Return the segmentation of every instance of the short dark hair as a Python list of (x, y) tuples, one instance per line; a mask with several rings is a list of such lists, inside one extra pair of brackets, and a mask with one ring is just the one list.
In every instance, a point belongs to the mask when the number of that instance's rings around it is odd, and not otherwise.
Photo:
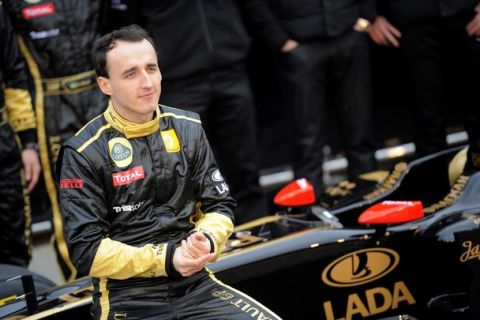
[(154, 41), (144, 29), (137, 25), (133, 24), (133, 25), (123, 27), (106, 34), (94, 42), (92, 49), (92, 57), (97, 77), (101, 76), (108, 78), (106, 55), (108, 51), (112, 50), (115, 46), (117, 41), (119, 40), (131, 42), (139, 42), (145, 39), (150, 42), (155, 49)]

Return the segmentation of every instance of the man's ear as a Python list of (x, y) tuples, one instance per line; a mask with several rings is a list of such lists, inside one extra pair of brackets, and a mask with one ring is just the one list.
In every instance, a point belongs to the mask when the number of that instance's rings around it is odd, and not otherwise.
[(108, 78), (100, 76), (101, 77), (97, 77), (97, 82), (100, 89), (103, 93), (109, 96), (111, 96), (112, 92), (111, 91), (110, 81)]

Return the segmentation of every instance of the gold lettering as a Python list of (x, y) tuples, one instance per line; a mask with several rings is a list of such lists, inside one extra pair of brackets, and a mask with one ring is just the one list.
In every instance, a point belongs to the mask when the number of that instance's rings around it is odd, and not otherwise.
[(335, 319), (332, 306), (331, 301), (327, 301), (323, 303), (326, 319), (327, 320), (335, 320)]
[(266, 316), (262, 313), (260, 313), (259, 317), (256, 319), (261, 320), (267, 320), (271, 319), (270, 317)]
[(241, 307), (242, 311), (246, 311), (250, 306), (249, 304), (245, 302), (245, 304), (242, 308)]
[[(388, 310), (392, 303), (392, 296), (390, 292), (387, 288), (382, 287), (378, 287), (376, 288), (370, 289), (366, 291), (366, 295), (368, 307), (369, 310), (371, 315), (372, 315), (384, 312), (384, 311)], [(383, 297), (383, 305), (377, 306), (376, 300), (375, 299), (375, 295), (379, 295)]]
[(473, 246), (473, 245), (472, 241), (466, 241), (461, 245), (466, 248), (466, 251), (460, 256), (460, 260), (461, 262), (465, 262), (472, 259), (479, 259), (480, 261), (480, 245)]
[(346, 320), (351, 320), (354, 314), (360, 313), (362, 317), (366, 317), (370, 315), (367, 309), (363, 303), (358, 295), (354, 293), (348, 297), (346, 316)]
[(241, 307), (240, 304), (244, 301), (241, 299), (236, 300), (238, 301), (232, 302), (230, 303), (232, 304), (239, 308)]
[(470, 177), (461, 175), (456, 181), (452, 187), (450, 191), (443, 199), (438, 202), (433, 204), (428, 207), (424, 208), (424, 212), (427, 214), (433, 213), (443, 208), (445, 208), (455, 203), (463, 191), (465, 185), (469, 178)]
[(259, 312), (259, 310), (253, 307), (249, 308), (247, 311), (246, 309), (246, 313), (252, 315), (250, 316), (255, 317)]
[(363, 195), (363, 199), (367, 200), (375, 198), (379, 196), (392, 189), (395, 185), (402, 174), (407, 168), (407, 164), (403, 162), (399, 162), (401, 163), (396, 164), (392, 173), (374, 190), (370, 193), (364, 196)]
[(393, 299), (391, 308), (392, 310), (397, 308), (399, 303), (400, 302), (405, 301), (409, 303), (411, 305), (416, 303), (416, 302), (413, 296), (403, 281), (400, 281), (395, 283), (393, 293)]

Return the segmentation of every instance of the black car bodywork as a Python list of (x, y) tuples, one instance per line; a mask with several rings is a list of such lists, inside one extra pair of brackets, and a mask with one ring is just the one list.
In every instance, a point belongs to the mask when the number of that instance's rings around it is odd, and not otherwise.
[[(381, 182), (366, 185), (356, 182), (349, 192), (326, 196), (321, 202), (323, 207), (314, 205), (297, 208), (287, 208), (281, 212), (238, 227), (219, 260), (209, 266), (217, 278), (251, 295), (285, 319), (324, 319), (328, 320), (369, 319), (479, 319), (480, 285), (480, 173), (461, 175), (451, 184), (447, 171), (448, 164), (460, 148), (456, 148), (413, 161), (396, 165)], [(91, 287), (89, 279), (85, 278), (66, 285), (45, 290), (37, 294), (38, 308), (29, 311), (25, 299), (17, 298), (0, 307), (0, 317), (20, 316), (34, 313), (36, 319), (83, 319), (89, 316)], [(393, 224), (359, 224), (358, 217), (371, 206), (385, 200), (399, 201), (416, 200), (423, 202), (424, 218)], [(263, 319), (257, 310), (245, 304), (244, 309), (255, 319)]]

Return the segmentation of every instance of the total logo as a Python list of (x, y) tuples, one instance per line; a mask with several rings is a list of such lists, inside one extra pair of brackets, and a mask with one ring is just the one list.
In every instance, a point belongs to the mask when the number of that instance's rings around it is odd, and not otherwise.
[(142, 201), (132, 205), (128, 205), (114, 206), (113, 209), (116, 213), (125, 212), (133, 212), (137, 210), (144, 204), (145, 200), (143, 201)]
[(108, 141), (109, 153), (111, 158), (114, 162), (117, 167), (122, 168), (126, 167), (132, 163), (133, 157), (132, 147), (129, 141), (122, 137), (118, 137), (112, 139)]
[[(50, 3), (38, 4), (26, 7), (22, 9), (22, 16), (25, 20), (29, 20), (39, 18), (45, 16), (52, 15), (56, 13), (54, 3), (52, 2), (48, 2)], [(31, 4), (37, 3), (41, 1), (35, 1), (29, 0), (31, 1), (25, 1)]]
[(144, 170), (142, 166), (138, 166), (129, 170), (113, 174), (112, 173), (113, 184), (115, 187), (129, 184), (137, 180), (145, 179), (144, 178)]

